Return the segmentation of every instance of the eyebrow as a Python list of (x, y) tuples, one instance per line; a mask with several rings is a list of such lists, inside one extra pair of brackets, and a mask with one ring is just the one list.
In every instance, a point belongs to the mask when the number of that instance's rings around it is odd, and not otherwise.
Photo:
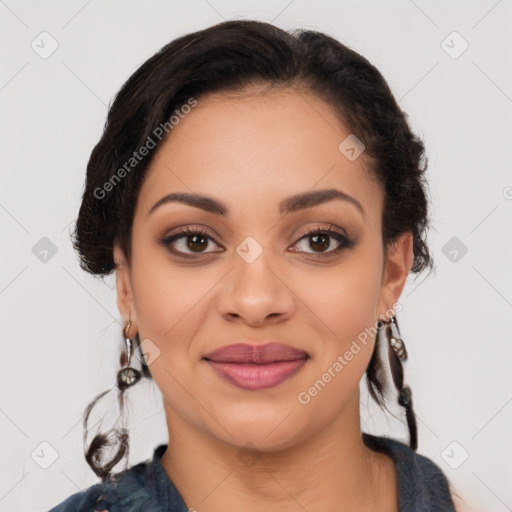
[[(326, 189), (301, 193), (291, 196), (282, 201), (279, 206), (279, 210), (281, 214), (285, 214), (312, 207), (334, 200), (342, 200), (350, 203), (356, 207), (364, 217), (365, 211), (361, 203), (355, 198), (340, 190), (332, 189)], [(211, 197), (198, 194), (186, 193), (170, 193), (158, 200), (151, 208), (148, 213), (149, 215), (162, 205), (174, 202), (180, 202), (203, 210), (217, 215), (226, 216), (230, 216), (230, 210), (225, 204)]]

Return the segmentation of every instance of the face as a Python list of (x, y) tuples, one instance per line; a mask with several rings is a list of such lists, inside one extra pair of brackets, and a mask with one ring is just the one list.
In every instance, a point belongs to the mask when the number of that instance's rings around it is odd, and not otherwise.
[[(388, 265), (384, 266), (381, 230), (383, 192), (365, 167), (364, 154), (351, 162), (337, 147), (350, 133), (329, 105), (313, 94), (288, 90), (265, 95), (229, 96), (221, 93), (200, 97), (196, 107), (177, 124), (153, 158), (138, 198), (133, 226), (131, 263), (127, 262), (121, 250), (115, 247), (118, 305), (126, 323), (131, 318), (130, 337), (137, 332), (150, 357), (150, 372), (163, 395), (168, 422), (183, 425), (236, 447), (251, 442), (263, 450), (285, 448), (304, 441), (329, 424), (357, 414), (359, 386), (375, 345), (373, 335), (362, 344), (360, 334), (371, 327), (399, 298), (412, 262), (412, 237), (405, 233), (388, 251)], [(261, 389), (245, 389), (222, 377), (204, 357), (212, 351), (234, 343), (262, 344), (272, 341), (303, 350), (308, 358), (281, 383)], [(189, 202), (161, 199), (178, 193), (206, 196), (208, 200)]]

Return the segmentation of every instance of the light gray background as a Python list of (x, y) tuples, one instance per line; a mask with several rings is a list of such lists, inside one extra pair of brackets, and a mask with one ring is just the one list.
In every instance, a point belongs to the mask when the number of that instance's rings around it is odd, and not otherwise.
[[(81, 416), (86, 405), (96, 394), (113, 386), (123, 340), (112, 278), (104, 284), (80, 270), (68, 236), (77, 213), (88, 157), (102, 130), (109, 102), (129, 75), (146, 59), (172, 38), (236, 16), (272, 21), (282, 28), (309, 27), (328, 32), (364, 55), (382, 71), (417, 133), (424, 138), (428, 150), (433, 227), (429, 238), (437, 269), (435, 274), (409, 279), (401, 299), (404, 308), (397, 318), (411, 358), (405, 365), (406, 380), (412, 385), (419, 426), (419, 450), (439, 465), (458, 491), (478, 508), (488, 511), (512, 510), (512, 429), (511, 342), (512, 282), (509, 264), (512, 259), (512, 69), (512, 1), (409, 1), (345, 1), (265, 0), (237, 2), (230, 0), (156, 1), (0, 1), (1, 66), (0, 81), (2, 187), (0, 191), (0, 217), (2, 228), (0, 290), (2, 350), (0, 360), (0, 511), (43, 511), (97, 481), (83, 459)], [(147, 387), (134, 392), (131, 464), (150, 457), (156, 444), (168, 441), (158, 390)], [(364, 430), (407, 440), (405, 424), (370, 408), (363, 410)], [(43, 263), (32, 248), (45, 236), (56, 246), (56, 254)], [(44, 30), (58, 42), (58, 49), (45, 60), (30, 45), (49, 48), (50, 39), (40, 42)], [(467, 254), (453, 253), (450, 243), (467, 246)], [(50, 462), (52, 451), (45, 442), (59, 454), (47, 470), (39, 465)], [(465, 39), (469, 48), (454, 59)]]

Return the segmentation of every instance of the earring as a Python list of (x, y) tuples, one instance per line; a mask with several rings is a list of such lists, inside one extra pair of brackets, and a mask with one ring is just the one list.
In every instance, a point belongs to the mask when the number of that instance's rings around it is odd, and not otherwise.
[[(84, 437), (83, 437), (86, 461), (94, 472), (104, 480), (111, 478), (111, 471), (123, 458), (127, 468), (129, 456), (129, 445), (128, 412), (125, 406), (125, 390), (138, 382), (141, 377), (141, 372), (130, 366), (138, 337), (130, 338), (128, 333), (131, 325), (130, 319), (123, 331), (127, 350), (121, 353), (121, 363), (122, 369), (117, 372), (117, 405), (110, 403), (114, 387), (99, 394), (88, 406), (84, 414)], [(91, 413), (100, 400), (105, 400), (110, 411), (115, 411), (116, 406), (119, 413), (118, 418), (110, 428), (104, 431), (90, 432), (89, 427)], [(103, 427), (103, 418), (94, 424)], [(92, 436), (92, 440), (89, 444), (88, 439)]]
[(403, 339), (401, 337), (396, 317), (394, 314), (388, 323), (379, 319), (379, 327), (386, 326), (385, 332), (388, 343), (388, 355), (391, 373), (393, 381), (399, 393), (398, 403), (406, 409), (406, 415), (410, 436), (410, 446), (413, 450), (417, 450), (417, 429), (415, 416), (412, 403), (412, 392), (409, 386), (404, 386), (402, 361), (406, 361), (408, 356)]
[[(403, 361), (407, 360), (407, 352), (403, 340), (399, 337), (396, 337), (392, 335), (388, 338), (389, 343), (394, 350), (397, 356)], [(400, 336), (397, 321), (395, 316), (391, 316), (391, 323), (395, 328), (399, 336)]]
[(129, 329), (131, 325), (131, 321), (130, 319), (123, 331), (126, 344), (126, 356), (123, 352), (122, 359), (122, 365), (126, 357), (126, 366), (119, 371), (117, 377), (117, 383), (120, 390), (123, 390), (135, 384), (140, 380), (141, 376), (140, 372), (136, 369), (130, 366), (131, 360), (134, 350), (134, 338), (130, 338), (128, 335)]

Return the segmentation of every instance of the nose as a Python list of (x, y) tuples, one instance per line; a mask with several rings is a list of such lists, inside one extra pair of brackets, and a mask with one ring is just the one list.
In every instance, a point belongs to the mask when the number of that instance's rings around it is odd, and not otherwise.
[(265, 257), (265, 251), (254, 261), (249, 263), (236, 255), (233, 268), (225, 278), (218, 302), (219, 312), (224, 319), (233, 322), (237, 321), (255, 327), (283, 322), (292, 316), (296, 306), (294, 295), (283, 273)]

